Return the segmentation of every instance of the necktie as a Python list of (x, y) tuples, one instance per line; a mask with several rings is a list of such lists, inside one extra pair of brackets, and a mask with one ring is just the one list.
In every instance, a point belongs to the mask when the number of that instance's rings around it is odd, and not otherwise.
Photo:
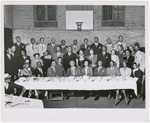
[(53, 67), (54, 72), (56, 72), (55, 67)]

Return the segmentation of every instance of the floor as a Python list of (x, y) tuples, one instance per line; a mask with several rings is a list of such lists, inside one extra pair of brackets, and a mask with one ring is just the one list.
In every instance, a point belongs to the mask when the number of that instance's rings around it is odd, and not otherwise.
[(100, 97), (99, 100), (95, 101), (94, 98), (96, 97), (92, 96), (94, 97), (90, 97), (87, 99), (83, 99), (83, 95), (82, 97), (80, 96), (73, 96), (68, 99), (69, 100), (64, 99), (64, 101), (52, 101), (45, 99), (42, 100), (44, 105), (44, 108), (145, 108), (145, 101), (144, 101), (141, 99), (137, 100), (139, 99), (134, 99), (134, 98), (130, 101), (128, 105), (126, 103), (124, 99), (115, 106), (115, 99), (113, 98), (109, 99), (105, 96), (106, 97)]

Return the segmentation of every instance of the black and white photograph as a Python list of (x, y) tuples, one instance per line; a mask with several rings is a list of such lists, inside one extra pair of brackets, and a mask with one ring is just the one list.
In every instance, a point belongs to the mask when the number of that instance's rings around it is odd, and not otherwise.
[[(2, 84), (1, 88), (3, 92), (1, 96), (3, 98), (2, 102), (3, 110), (8, 111), (15, 114), (15, 111), (20, 113), (25, 110), (32, 110), (36, 113), (39, 111), (47, 109), (46, 114), (52, 111), (61, 110), (63, 116), (63, 110), (70, 110), (71, 108), (70, 114), (76, 110), (100, 110), (98, 111), (110, 109), (113, 116), (113, 111), (120, 110), (128, 115), (133, 111), (143, 110), (146, 114), (139, 112), (143, 118), (139, 118), (135, 119), (129, 118), (123, 121), (148, 121), (148, 110), (146, 113), (146, 110), (149, 105), (149, 87), (146, 77), (149, 66), (146, 64), (149, 57), (146, 48), (148, 48), (146, 35), (148, 30), (144, 29), (148, 26), (146, 16), (147, 4), (148, 2), (135, 3), (135, 4), (129, 2), (124, 4), (115, 2), (105, 3), (100, 2), (96, 3), (80, 2), (73, 3), (69, 2), (64, 3), (64, 2), (57, 3), (53, 2), (37, 2), (27, 3), (22, 1), (18, 3), (5, 2), (1, 5), (3, 18), (1, 18), (2, 22), (2, 27), (3, 33), (1, 34), (3, 38), (2, 43), (2, 55), (3, 62), (1, 62), (2, 70)], [(51, 121), (51, 119), (47, 117), (47, 121)], [(5, 121), (11, 121), (5, 118), (4, 118)], [(23, 113), (22, 115), (28, 116), (27, 114)], [(97, 112), (92, 111), (93, 115)], [(36, 115), (43, 117), (42, 113), (41, 115)], [(46, 121), (42, 119), (38, 121)], [(126, 109), (130, 112), (124, 111)], [(12, 120), (16, 121), (14, 117)], [(101, 121), (100, 119), (96, 121)]]

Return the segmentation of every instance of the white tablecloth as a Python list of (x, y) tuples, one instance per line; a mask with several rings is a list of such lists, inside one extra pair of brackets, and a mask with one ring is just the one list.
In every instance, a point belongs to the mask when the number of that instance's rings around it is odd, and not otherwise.
[(5, 108), (45, 108), (43, 106), (43, 102), (41, 100), (35, 99), (27, 98), (16, 96), (9, 95), (5, 95)]
[(47, 90), (107, 90), (124, 89), (133, 89), (136, 95), (137, 95), (137, 86), (136, 84), (137, 78), (125, 77), (127, 78), (119, 77), (89, 77), (91, 78), (87, 77), (63, 77), (59, 78), (53, 77), (55, 78), (49, 77), (36, 78), (30, 77), (32, 78), (21, 78), (15, 82), (16, 84), (24, 86), (27, 89)]

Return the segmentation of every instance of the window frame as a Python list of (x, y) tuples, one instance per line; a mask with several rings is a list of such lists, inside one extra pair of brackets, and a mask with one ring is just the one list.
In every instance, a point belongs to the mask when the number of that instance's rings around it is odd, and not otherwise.
[[(124, 27), (125, 25), (125, 7), (124, 5), (122, 11), (123, 9), (123, 17), (122, 15), (123, 19), (121, 20), (114, 20), (114, 5), (112, 5), (112, 20), (103, 20), (103, 14), (104, 10), (103, 7), (105, 6), (102, 6), (102, 26), (106, 27), (107, 26), (118, 27), (121, 26), (119, 27)], [(119, 24), (119, 25), (118, 26), (118, 24)]]

